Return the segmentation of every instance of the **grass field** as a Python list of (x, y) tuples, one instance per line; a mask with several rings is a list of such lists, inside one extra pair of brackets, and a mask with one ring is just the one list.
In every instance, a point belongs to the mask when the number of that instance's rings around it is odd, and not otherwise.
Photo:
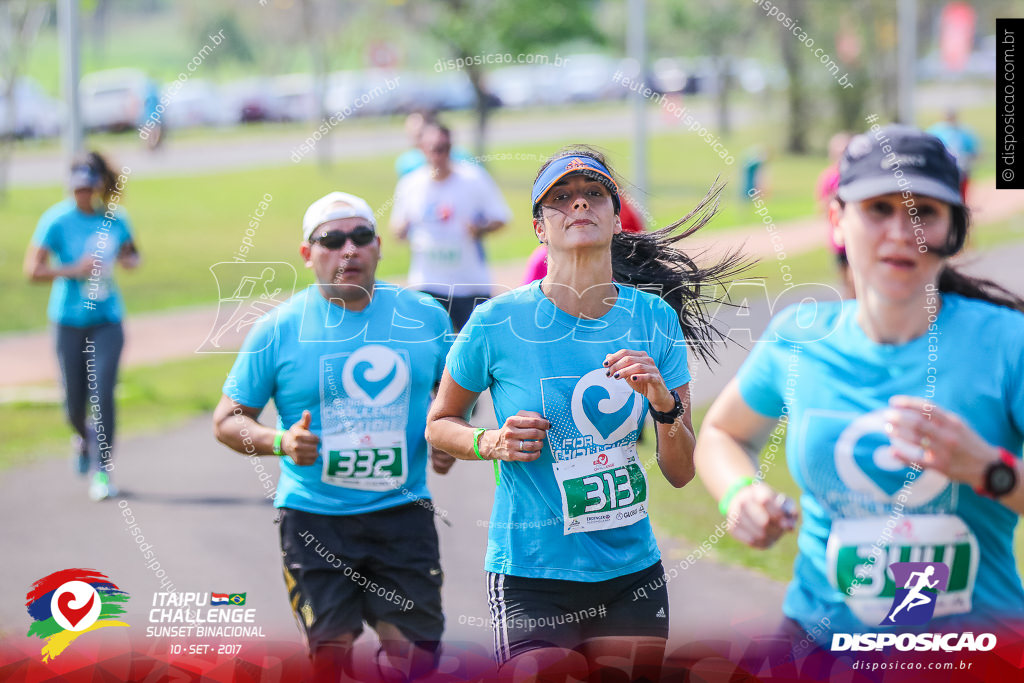
[[(220, 261), (231, 260), (240, 245), (254, 210), (265, 193), (274, 197), (252, 240), (256, 246), (247, 256), (249, 261), (288, 260), (302, 271), (297, 252), (302, 214), (312, 199), (338, 188), (363, 196), (374, 207), (387, 207), (394, 188), (393, 157), (340, 162), (326, 173), (309, 164), (186, 177), (130, 179), (123, 203), (131, 218), (144, 261), (140, 270), (119, 276), (129, 314), (218, 301), (210, 266)], [(0, 253), (6, 267), (0, 269), (0, 286), (7, 293), (0, 305), (0, 332), (43, 327), (47, 287), (27, 285), (20, 273), (21, 258), (40, 214), (62, 196), (59, 188), (18, 188), (0, 210), (0, 223), (13, 229), (0, 231)], [(651, 147), (652, 186), (648, 202), (656, 223), (665, 224), (685, 214), (706, 191), (718, 172), (731, 172), (708, 147), (688, 136), (666, 135), (653, 140)], [(536, 245), (529, 219), (529, 189), (539, 161), (510, 159), (493, 162), (490, 167), (516, 217), (510, 225), (486, 241), (487, 250), (493, 261), (525, 259)], [(772, 202), (773, 217), (779, 221), (813, 212), (813, 198), (808, 191), (823, 161), (812, 157), (781, 159)], [(394, 243), (383, 229), (383, 256), (379, 274), (384, 277), (404, 275), (408, 266), (408, 247)], [(708, 227), (712, 230), (751, 222), (753, 215), (727, 187), (720, 216)], [(495, 154), (523, 155), (543, 159), (559, 145), (545, 144), (493, 150)], [(602, 140), (613, 159), (626, 159), (627, 143), (622, 140)], [(385, 224), (390, 212), (383, 210), (381, 223)]]

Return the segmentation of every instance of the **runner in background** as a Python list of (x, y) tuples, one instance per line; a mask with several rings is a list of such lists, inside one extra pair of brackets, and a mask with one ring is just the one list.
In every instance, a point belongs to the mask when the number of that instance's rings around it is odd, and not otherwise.
[(124, 338), (122, 297), (113, 277), (115, 263), (129, 270), (139, 266), (139, 256), (127, 215), (120, 203), (127, 177), (117, 175), (102, 156), (93, 151), (73, 163), (69, 184), (74, 196), (49, 208), (40, 218), (24, 259), (24, 273), (31, 282), (52, 283), (47, 316), (55, 326), (57, 355), (64, 387), (67, 418), (75, 434), (73, 438), (74, 467), (81, 476), (93, 471), (88, 494), (96, 502), (118, 493), (111, 480), (112, 456), (116, 424), (115, 385)]
[[(293, 610), (306, 637), (318, 681), (337, 681), (343, 672), (354, 676), (350, 651), (365, 622), (377, 631), (383, 646), (376, 659), (385, 681), (425, 674), (434, 668), (443, 629), (439, 548), (426, 476), (428, 456), (436, 472), (446, 474), (455, 459), (430, 448), (424, 438), (425, 419), (432, 391), (441, 375), (451, 327), (445, 312), (428, 296), (374, 279), (381, 249), (373, 212), (363, 199), (335, 191), (311, 204), (304, 217), (300, 254), (318, 282), (267, 314), (251, 330), (225, 383), (213, 422), (217, 440), (248, 456), (278, 456), (282, 471), (276, 494), (285, 580)], [(275, 427), (258, 423), (261, 411), (272, 398), (279, 414)]]
[(973, 165), (979, 155), (979, 147), (976, 135), (966, 126), (959, 123), (957, 110), (952, 108), (947, 111), (946, 120), (935, 124), (928, 129), (929, 133), (939, 138), (956, 160), (961, 174), (960, 188), (963, 199), (966, 204), (970, 176)]
[[(429, 125), (438, 123), (436, 111), (425, 109), (419, 109), (410, 113), (406, 118), (404, 124), (404, 129), (411, 146), (396, 159), (395, 166), (396, 175), (400, 178), (413, 171), (427, 164), (427, 156), (424, 152), (422, 141), (422, 135), (425, 129)], [(475, 159), (466, 150), (455, 146), (450, 153), (453, 160), (475, 163)]]
[[(833, 135), (829, 140), (828, 147), (829, 166), (820, 173), (817, 181), (815, 195), (820, 210), (827, 221), (831, 203), (835, 199), (839, 182), (839, 162), (846, 147), (852, 136), (847, 132), (843, 131)], [(837, 269), (844, 299), (854, 297), (853, 284), (848, 265), (845, 248), (835, 242), (832, 228), (829, 223), (827, 231), (827, 239), (830, 250), (835, 256)]]
[[(682, 488), (693, 476), (687, 344), (692, 343), (703, 357), (713, 356), (713, 332), (697, 288), (716, 283), (735, 266), (735, 258), (703, 270), (674, 246), (709, 221), (718, 192), (711, 192), (691, 215), (652, 234), (622, 232), (618, 184), (600, 152), (581, 145), (561, 150), (542, 166), (533, 184), (532, 207), (534, 234), (549, 248), (549, 269), (544, 279), (506, 293), (478, 307), (449, 354), (444, 378), (428, 419), (428, 441), (461, 459), (494, 461), (497, 487), (491, 518), (485, 570), (500, 676), (523, 681), (558, 673), (584, 680), (611, 661), (620, 662), (630, 680), (658, 680), (668, 629), (668, 601), (659, 551), (647, 515), (647, 468), (656, 466), (672, 485)], [(465, 418), (481, 393), (489, 388), (500, 429), (474, 428)], [(657, 422), (657, 456), (644, 464), (636, 451), (636, 437), (648, 410)]]
[(858, 633), (878, 628), (894, 603), (894, 586), (885, 577), (891, 563), (910, 560), (945, 563), (952, 571), (928, 631), (991, 630), (999, 620), (1024, 618), (1024, 596), (1013, 553), (1014, 530), (1024, 506), (1021, 459), (1024, 420), (1024, 301), (994, 283), (960, 274), (949, 262), (967, 240), (969, 216), (960, 193), (957, 164), (938, 139), (912, 128), (893, 125), (853, 137), (843, 156), (838, 194), (829, 211), (837, 243), (847, 248), (857, 299), (790, 307), (777, 314), (735, 378), (713, 404), (703, 423), (695, 457), (699, 474), (727, 517), (732, 535), (754, 548), (768, 548), (798, 521), (776, 492), (759, 480), (758, 456), (767, 443), (770, 456), (760, 468), (781, 467), (780, 435), (769, 436), (781, 414), (786, 416), (785, 459), (800, 490), (802, 513), (794, 575), (783, 604), (787, 631), (801, 639), (808, 633)]
[(483, 237), (503, 227), (511, 218), (511, 212), (495, 183), (483, 168), (451, 159), (451, 134), (447, 128), (436, 123), (425, 125), (421, 140), (429, 164), (409, 173), (400, 180), (395, 191), (395, 201), (391, 216), (391, 227), (395, 236), (410, 243), (411, 255), (408, 285), (432, 295), (449, 313), (456, 331), (463, 326), (476, 305), (490, 297), (493, 285), (482, 242)]

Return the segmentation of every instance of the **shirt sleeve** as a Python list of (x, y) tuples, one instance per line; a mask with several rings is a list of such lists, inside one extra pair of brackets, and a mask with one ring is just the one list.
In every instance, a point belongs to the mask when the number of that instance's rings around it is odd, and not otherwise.
[(394, 200), (391, 211), (390, 222), (391, 225), (409, 220), (407, 215), (408, 209), (408, 204), (407, 197), (410, 178), (411, 174), (402, 177), (396, 186), (394, 193)]
[(1016, 331), (1012, 330), (1003, 339), (1014, 340), (1009, 344), (1008, 359), (1008, 378), (1007, 395), (1008, 409), (1015, 427), (1018, 433), (1024, 434), (1024, 324), (1021, 324), (1021, 316), (1014, 315)]
[(223, 385), (223, 393), (236, 402), (247, 407), (262, 409), (274, 394), (276, 389), (276, 377), (278, 350), (277, 314), (273, 311), (254, 325), (247, 336)]
[(691, 378), (688, 368), (688, 352), (686, 339), (682, 331), (678, 315), (672, 307), (659, 297), (656, 302), (656, 311), (660, 318), (657, 328), (665, 332), (656, 336), (658, 356), (655, 360), (659, 371), (667, 388), (674, 389), (689, 383)]
[(763, 335), (756, 343), (738, 372), (737, 377), (740, 394), (751, 409), (770, 418), (777, 418), (782, 414), (784, 402), (780, 380), (785, 381), (786, 372), (780, 371), (780, 340), (785, 337), (779, 333), (784, 317), (788, 318), (792, 312), (787, 310), (774, 317)]
[(490, 356), (485, 332), (488, 328), (482, 321), (481, 308), (485, 308), (486, 304), (474, 311), (466, 325), (458, 335), (447, 356), (446, 367), (455, 382), (468, 391), (481, 392), (488, 388), (493, 381), (490, 364)]
[(443, 335), (439, 341), (441, 348), (441, 352), (438, 356), (435, 377), (435, 382), (441, 382), (446, 365), (446, 359), (453, 346), (454, 335), (452, 322), (446, 311), (441, 309), (441, 319), (438, 326), (444, 330)]
[(500, 221), (507, 224), (512, 218), (512, 213), (498, 187), (491, 177), (481, 168), (476, 179), (481, 191), (478, 194), (480, 205), (480, 209), (488, 221)]
[(31, 242), (35, 246), (45, 248), (52, 253), (56, 252), (59, 248), (58, 242), (60, 230), (60, 224), (58, 220), (58, 215), (52, 207), (43, 213), (38, 222), (32, 237)]

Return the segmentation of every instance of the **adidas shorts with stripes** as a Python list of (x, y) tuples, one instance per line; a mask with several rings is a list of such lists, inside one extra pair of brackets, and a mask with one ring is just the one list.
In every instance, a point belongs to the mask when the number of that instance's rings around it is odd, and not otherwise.
[(496, 660), (501, 664), (518, 655), (535, 649), (554, 646), (571, 650), (590, 638), (616, 636), (646, 636), (667, 638), (669, 619), (668, 597), (663, 567), (660, 561), (644, 570), (605, 581), (589, 582), (520, 577), (506, 574), (486, 573), (487, 589)]

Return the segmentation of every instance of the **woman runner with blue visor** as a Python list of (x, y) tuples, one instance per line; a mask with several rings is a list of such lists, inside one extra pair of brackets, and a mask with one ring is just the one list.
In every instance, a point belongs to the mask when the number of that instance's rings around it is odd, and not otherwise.
[[(652, 233), (622, 233), (618, 183), (599, 151), (584, 146), (561, 149), (541, 167), (533, 186), (533, 226), (537, 239), (548, 246), (549, 266), (546, 277), (491, 300), (477, 308), (451, 350), (439, 391), (428, 418), (427, 439), (437, 448), (464, 460), (494, 460), (497, 481), (485, 565), (496, 655), (503, 677), (515, 679), (559, 671), (584, 680), (602, 655), (613, 653), (628, 665), (630, 680), (657, 679), (668, 632), (668, 603), (660, 554), (648, 517), (648, 472), (655, 468), (673, 485), (680, 488), (692, 479), (694, 437), (689, 414), (687, 345), (692, 343), (702, 359), (712, 358), (716, 333), (708, 319), (702, 286), (716, 284), (739, 267), (736, 255), (702, 269), (675, 245), (705, 224), (713, 214), (720, 187), (712, 190), (688, 217)], [(482, 391), (489, 389), (500, 429), (475, 428), (465, 418)], [(636, 449), (637, 434), (648, 412), (657, 423), (657, 452), (644, 460)]]

